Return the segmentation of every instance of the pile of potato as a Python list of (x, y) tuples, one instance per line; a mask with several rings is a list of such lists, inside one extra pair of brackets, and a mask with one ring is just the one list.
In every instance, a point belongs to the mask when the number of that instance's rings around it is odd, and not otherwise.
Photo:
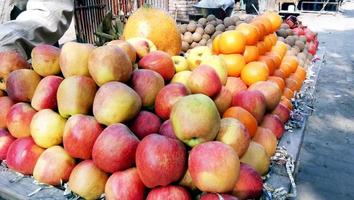
[(187, 24), (180, 24), (179, 27), (181, 33), (182, 41), (182, 51), (185, 52), (197, 46), (206, 46), (211, 44), (213, 39), (218, 35), (225, 31), (230, 30), (234, 30), (236, 26), (242, 23), (250, 21), (251, 17), (240, 18), (239, 16), (226, 17), (226, 18), (222, 20), (217, 18), (213, 15), (209, 15), (205, 18), (201, 18), (197, 21), (191, 21)]
[(308, 51), (308, 46), (306, 36), (303, 35), (299, 36), (293, 33), (292, 28), (291, 30), (287, 23), (283, 23), (280, 29), (276, 32), (278, 37), (278, 41), (282, 41), (288, 45), (288, 54), (291, 55), (297, 56), (300, 65), (303, 66), (306, 62), (312, 58), (312, 56)]

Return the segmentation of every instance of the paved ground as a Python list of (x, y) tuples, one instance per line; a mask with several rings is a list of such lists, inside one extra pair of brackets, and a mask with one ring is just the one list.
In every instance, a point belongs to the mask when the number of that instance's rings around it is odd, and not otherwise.
[(333, 199), (337, 200), (354, 199), (354, 183), (353, 179), (354, 175), (354, 2), (350, 2), (343, 5), (344, 12), (335, 16), (331, 15), (327, 15), (307, 14), (302, 16), (304, 24), (308, 24), (310, 28), (319, 32), (319, 39), (321, 42), (321, 46), (327, 49), (326, 63), (321, 70), (316, 95), (315, 110), (309, 121), (300, 155), (300, 164), (297, 179), (299, 199), (304, 200), (312, 200)]

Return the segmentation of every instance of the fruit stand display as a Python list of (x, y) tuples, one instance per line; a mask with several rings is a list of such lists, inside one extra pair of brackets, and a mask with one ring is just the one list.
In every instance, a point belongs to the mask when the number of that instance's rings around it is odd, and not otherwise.
[[(297, 130), (296, 124), (306, 102), (309, 88), (313, 87), (313, 75), (316, 68), (310, 60), (316, 53), (318, 42), (315, 34), (305, 27), (282, 24), (282, 19), (278, 14), (270, 12), (243, 20), (233, 16), (222, 20), (210, 16), (188, 24), (178, 26), (169, 14), (154, 8), (140, 8), (127, 20), (121, 40), (114, 40), (101, 47), (68, 41), (61, 49), (48, 45), (39, 45), (33, 49), (30, 64), (16, 52), (0, 52), (1, 95), (0, 100), (0, 159), (2, 163), (0, 170), (0, 197), (8, 199), (74, 199), (80, 197), (87, 199), (176, 199), (248, 199), (259, 198), (263, 194), (274, 194), (274, 187), (280, 187), (272, 182), (278, 161), (284, 157), (291, 161), (289, 154), (281, 147), (286, 143), (301, 143), (299, 138), (292, 139), (291, 130), (301, 136), (304, 128)], [(269, 178), (263, 183), (262, 177), (268, 174)], [(194, 42), (187, 41), (189, 34)]]

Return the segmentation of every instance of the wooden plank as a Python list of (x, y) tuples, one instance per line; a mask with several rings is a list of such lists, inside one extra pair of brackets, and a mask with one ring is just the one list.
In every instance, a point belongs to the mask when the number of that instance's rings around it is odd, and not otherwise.
[(66, 199), (63, 194), (64, 191), (56, 188), (51, 188), (43, 189), (32, 196), (27, 196), (32, 193), (42, 186), (36, 185), (33, 181), (34, 179), (30, 177), (25, 177), (14, 182), (11, 181), (18, 179), (18, 174), (1, 166), (0, 167), (0, 199), (13, 200), (39, 200), (37, 199), (44, 200), (64, 200)]

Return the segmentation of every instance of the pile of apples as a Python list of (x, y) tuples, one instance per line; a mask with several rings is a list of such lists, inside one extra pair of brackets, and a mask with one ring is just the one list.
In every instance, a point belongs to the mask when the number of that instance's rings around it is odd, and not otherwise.
[[(289, 118), (292, 106), (290, 100), (300, 88), (307, 72), (297, 63), (296, 58), (285, 56), (287, 49), (284, 43), (276, 41), (275, 31), (281, 24), (281, 18), (273, 12), (260, 17), (257, 24), (265, 20), (273, 27), (266, 42), (265, 33), (260, 38), (259, 29), (256, 44), (251, 38), (255, 25), (243, 25), (245, 29), (227, 31), (217, 36), (213, 42), (213, 48), (199, 47), (190, 50), (185, 56), (173, 56), (157, 49), (150, 40), (143, 38), (133, 38), (126, 41), (120, 40), (113, 41), (102, 47), (72, 42), (66, 43), (61, 49), (48, 45), (40, 45), (34, 48), (31, 55), (32, 66), (16, 52), (0, 52), (0, 77), (3, 81), (0, 102), (0, 160), (5, 160), (10, 169), (33, 177), (39, 182), (57, 186), (66, 181), (72, 191), (86, 199), (98, 199), (104, 192), (106, 199), (169, 199), (188, 200), (197, 195), (203, 200), (224, 199), (247, 199), (261, 197), (263, 184), (261, 176), (268, 172), (270, 160), (284, 131), (284, 124)], [(268, 51), (247, 54), (249, 48), (251, 53), (259, 42), (270, 43)]]

